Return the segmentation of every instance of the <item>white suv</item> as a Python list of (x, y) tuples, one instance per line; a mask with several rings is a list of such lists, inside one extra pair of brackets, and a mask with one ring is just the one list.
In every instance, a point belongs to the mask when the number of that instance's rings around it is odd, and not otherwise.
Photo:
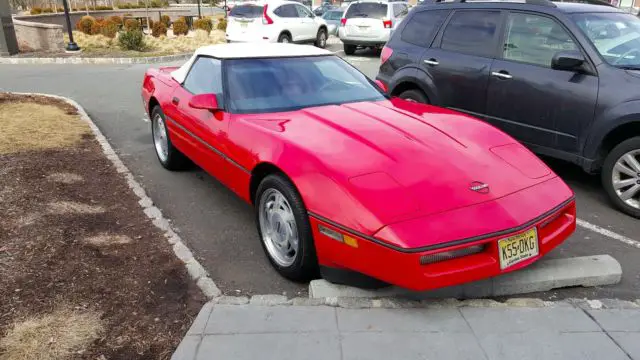
[(407, 2), (401, 1), (357, 1), (349, 4), (342, 18), (338, 33), (340, 39), (344, 45), (344, 50), (347, 55), (353, 54), (358, 47), (371, 47), (380, 50), (389, 39), (391, 33), (408, 13), (409, 9)]
[(298, 2), (290, 1), (270, 1), (265, 3), (247, 2), (234, 6), (229, 15), (225, 37), (228, 42), (280, 42), (285, 43), (294, 42), (298, 43), (313, 42), (317, 47), (325, 48), (328, 34), (326, 22), (321, 18), (316, 16), (307, 8)]

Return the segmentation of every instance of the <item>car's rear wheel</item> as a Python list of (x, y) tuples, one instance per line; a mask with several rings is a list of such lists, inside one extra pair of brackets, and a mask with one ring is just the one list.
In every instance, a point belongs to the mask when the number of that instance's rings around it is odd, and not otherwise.
[(624, 212), (636, 218), (640, 218), (640, 137), (635, 137), (624, 141), (613, 148), (606, 158), (602, 170), (601, 178), (603, 186), (608, 196), (615, 206)]
[(279, 35), (278, 40), (279, 43), (291, 43), (291, 37), (287, 33), (283, 33)]
[(415, 89), (410, 89), (412, 90), (407, 90), (399, 94), (398, 98), (399, 97), (406, 100), (420, 103), (429, 104), (429, 101), (422, 91)]
[(189, 164), (189, 160), (177, 149), (172, 144), (166, 124), (166, 119), (164, 114), (159, 106), (155, 106), (152, 111), (151, 116), (152, 134), (155, 152), (162, 166), (169, 170), (177, 170), (184, 169)]
[(355, 53), (356, 49), (356, 45), (343, 44), (343, 48), (346, 55), (352, 55)]
[(317, 35), (315, 45), (320, 48), (324, 48), (326, 47), (327, 39), (327, 33), (326, 29), (322, 28), (320, 30), (319, 28)]
[(291, 182), (284, 175), (269, 175), (262, 180), (257, 190), (255, 206), (257, 225), (263, 248), (271, 264), (282, 276), (295, 281), (305, 281), (318, 276), (318, 265), (311, 227), (305, 207), (298, 192)]

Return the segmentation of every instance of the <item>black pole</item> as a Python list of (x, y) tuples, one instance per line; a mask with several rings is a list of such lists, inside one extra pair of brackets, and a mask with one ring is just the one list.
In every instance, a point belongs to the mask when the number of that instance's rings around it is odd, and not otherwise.
[(75, 52), (80, 51), (80, 47), (75, 43), (73, 37), (71, 24), (69, 12), (69, 8), (67, 2), (67, 0), (62, 0), (63, 4), (66, 21), (68, 34), (69, 36), (69, 42), (66, 47), (66, 50), (71, 52)]
[(201, 0), (197, 0), (198, 12), (198, 17), (201, 18), (202, 18), (201, 12), (200, 1)]

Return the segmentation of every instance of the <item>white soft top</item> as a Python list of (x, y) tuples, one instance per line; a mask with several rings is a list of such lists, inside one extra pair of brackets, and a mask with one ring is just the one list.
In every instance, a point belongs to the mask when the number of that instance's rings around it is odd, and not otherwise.
[(307, 56), (311, 56), (332, 55), (330, 51), (322, 49), (309, 45), (286, 44), (278, 43), (235, 43), (231, 44), (220, 44), (207, 46), (197, 49), (193, 55), (188, 61), (175, 71), (171, 72), (171, 76), (179, 83), (183, 83), (191, 66), (195, 61), (198, 56), (209, 56), (221, 59), (256, 58), (296, 57)]

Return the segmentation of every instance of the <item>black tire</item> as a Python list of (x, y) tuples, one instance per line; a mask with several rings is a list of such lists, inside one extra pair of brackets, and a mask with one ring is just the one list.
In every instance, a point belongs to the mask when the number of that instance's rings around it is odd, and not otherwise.
[(410, 89), (412, 90), (407, 90), (401, 93), (398, 97), (407, 100), (414, 101), (419, 103), (428, 104), (430, 103), (428, 99), (425, 94), (421, 91), (417, 89)]
[[(188, 158), (177, 149), (173, 145), (170, 138), (168, 129), (166, 125), (166, 118), (159, 105), (153, 108), (151, 115), (151, 122), (152, 138), (155, 152), (159, 161), (164, 168), (173, 171), (187, 169), (191, 163)], [(155, 123), (158, 116), (163, 120), (163, 125), (167, 140), (167, 155), (166, 159), (162, 159), (156, 147), (155, 140)]]
[(325, 48), (327, 43), (328, 36), (327, 31), (325, 28), (319, 28), (318, 32), (316, 37), (315, 46), (321, 48)]
[[(280, 174), (272, 174), (264, 178), (258, 187), (255, 199), (255, 213), (257, 226), (261, 244), (266, 255), (273, 267), (284, 277), (294, 281), (301, 282), (313, 279), (319, 277), (319, 269), (311, 227), (305, 206), (295, 186), (284, 176)], [(282, 266), (275, 261), (270, 254), (264, 241), (260, 223), (260, 215), (261, 201), (262, 197), (268, 189), (274, 189), (280, 192), (286, 199), (293, 213), (298, 234), (298, 247), (296, 257), (291, 265), (287, 266)]]
[[(640, 218), (640, 209), (634, 207), (621, 200), (614, 189), (612, 175), (617, 161), (625, 154), (634, 150), (640, 150), (640, 137), (634, 137), (620, 143), (612, 149), (606, 157), (601, 172), (601, 181), (606, 193), (611, 201), (618, 209), (627, 214), (636, 218)], [(640, 178), (640, 171), (637, 177)]]
[(283, 33), (279, 35), (278, 39), (278, 43), (291, 43), (292, 41), (291, 37), (290, 35), (286, 33)]
[(355, 53), (356, 49), (356, 45), (343, 44), (343, 48), (346, 55), (352, 55)]

